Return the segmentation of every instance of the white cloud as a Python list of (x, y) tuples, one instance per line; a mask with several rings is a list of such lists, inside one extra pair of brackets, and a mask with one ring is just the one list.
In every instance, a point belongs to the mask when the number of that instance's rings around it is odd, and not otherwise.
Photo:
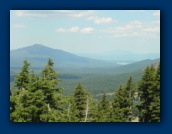
[(42, 13), (38, 10), (17, 10), (15, 13), (16, 16), (19, 17), (44, 17), (47, 15), (44, 13)]
[(156, 26), (152, 26), (152, 27), (145, 28), (144, 31), (151, 32), (160, 32), (160, 27)]
[(24, 11), (21, 11), (19, 10), (15, 12), (15, 15), (19, 17), (24, 16)]
[(133, 32), (132, 35), (138, 36), (140, 34), (137, 32)]
[(88, 11), (80, 10), (75, 10), (72, 14), (68, 15), (75, 18), (79, 18), (89, 16), (93, 14), (94, 14), (95, 11), (93, 10), (86, 10)]
[(67, 17), (79, 18), (84, 17), (91, 15), (93, 15), (95, 11), (93, 10), (17, 10), (16, 12), (15, 10), (15, 15), (18, 17), (36, 17), (40, 18), (51, 17), (56, 17), (60, 16)]
[(81, 29), (81, 31), (79, 32), (83, 33), (88, 34), (93, 32), (95, 30), (93, 28), (89, 27)]
[(67, 31), (63, 28), (59, 28), (55, 30), (57, 31), (55, 32), (61, 32), (62, 33)]
[(160, 21), (152, 21), (151, 23), (154, 25), (160, 25)]
[(138, 25), (137, 26), (142, 24), (142, 22), (138, 20), (134, 20), (134, 21), (129, 22), (134, 25)]
[(91, 16), (86, 19), (88, 20), (93, 20), (95, 22), (93, 23), (100, 24), (110, 23), (114, 20), (110, 17), (99, 17), (95, 16)]
[(119, 26), (112, 28), (110, 28), (102, 30), (104, 32), (114, 32), (117, 33), (115, 32), (120, 33), (122, 32), (123, 33), (128, 31), (131, 30), (137, 29), (137, 30), (142, 28), (142, 23), (140, 21), (136, 20), (132, 21), (129, 23), (123, 26)]
[(93, 28), (89, 27), (83, 28), (79, 31), (80, 28), (77, 26), (73, 26), (75, 27), (72, 27), (68, 29), (60, 28), (56, 29), (56, 32), (65, 33), (63, 32), (73, 33), (80, 32), (86, 34), (92, 33), (94, 30)]
[(26, 26), (21, 24), (17, 24), (12, 26), (15, 28), (25, 28)]
[(128, 36), (128, 34), (124, 33), (117, 34), (117, 33), (112, 36), (115, 38), (119, 38)]
[(127, 10), (127, 12), (144, 12), (144, 10)]
[(142, 21), (134, 20), (127, 24), (122, 26), (113, 27), (111, 28), (99, 30), (102, 32), (114, 34), (113, 35), (114, 38), (133, 37), (147, 37), (145, 38), (159, 37), (160, 29), (160, 21), (140, 22)]
[(108, 18), (101, 17), (103, 18), (99, 18), (95, 19), (95, 23), (97, 24), (110, 23), (112, 22), (112, 18), (108, 17)]
[(153, 12), (153, 16), (160, 17), (160, 10)]
[(79, 28), (80, 27), (74, 26), (76, 27), (72, 27), (67, 31), (72, 32), (78, 32)]

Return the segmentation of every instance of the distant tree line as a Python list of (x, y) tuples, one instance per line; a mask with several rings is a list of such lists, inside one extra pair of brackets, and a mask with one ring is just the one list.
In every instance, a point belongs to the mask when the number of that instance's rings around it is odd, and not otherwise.
[[(10, 90), (10, 120), (13, 122), (130, 122), (136, 117), (138, 117), (140, 122), (160, 122), (160, 64), (156, 70), (153, 66), (145, 68), (144, 74), (138, 84), (134, 84), (131, 75), (129, 78), (125, 86), (121, 85), (115, 94), (112, 101), (109, 100), (107, 94), (103, 94), (102, 98), (101, 100), (97, 100), (87, 92), (84, 88), (80, 82), (74, 90), (73, 94), (66, 96), (63, 93), (64, 88), (58, 88), (57, 86), (60, 81), (58, 72), (53, 69), (54, 63), (50, 58), (47, 64), (40, 73), (40, 75), (35, 75), (34, 71), (29, 69), (30, 64), (25, 60), (22, 68), (19, 74), (15, 76), (15, 85)], [(13, 88), (17, 88), (17, 90), (13, 91)]]

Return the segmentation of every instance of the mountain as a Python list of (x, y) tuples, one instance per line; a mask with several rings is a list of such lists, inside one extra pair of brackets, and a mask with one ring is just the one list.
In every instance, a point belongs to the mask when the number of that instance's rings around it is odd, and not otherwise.
[(157, 59), (152, 60), (148, 59), (140, 61), (125, 65), (121, 65), (116, 67), (110, 67), (112, 66), (101, 68), (89, 68), (73, 69), (72, 70), (66, 69), (58, 69), (60, 72), (65, 73), (69, 73), (78, 74), (76, 73), (85, 74), (109, 74), (111, 75), (130, 74), (134, 73), (139, 74), (137, 73), (141, 74), (143, 73), (147, 66), (151, 66), (152, 64), (156, 69), (159, 63), (160, 63), (160, 59), (159, 58)]
[(159, 63), (160, 63), (160, 58), (152, 60), (148, 59), (133, 63), (125, 65), (115, 68), (113, 72), (117, 74), (125, 73), (129, 73), (137, 71), (142, 71), (143, 70), (148, 66), (153, 65), (151, 64), (156, 65)]
[(124, 85), (127, 81), (130, 75), (133, 76), (134, 82), (138, 82), (141, 78), (144, 72), (143, 72), (146, 67), (153, 64), (156, 68), (161, 59), (150, 60), (149, 59), (125, 65), (118, 66), (116, 63), (107, 62), (105, 61), (92, 59), (78, 56), (74, 54), (66, 52), (61, 50), (49, 48), (42, 45), (37, 44), (27, 47), (10, 51), (10, 81), (12, 85), (14, 81), (14, 77), (20, 70), (20, 68), (23, 64), (23, 60), (26, 59), (31, 63), (31, 67), (39, 74), (43, 67), (47, 62), (48, 58), (52, 58), (55, 63), (55, 68), (60, 74), (59, 78), (62, 80), (58, 86), (64, 88), (65, 95), (72, 94), (78, 83), (81, 82), (84, 86), (91, 94), (96, 95), (105, 92), (110, 93), (116, 91), (120, 85)]
[(82, 57), (62, 50), (57, 49), (53, 49), (39, 44), (34, 44), (34, 45), (10, 51), (10, 67), (21, 67), (23, 64), (23, 60), (27, 59), (31, 64), (34, 67), (44, 67), (47, 62), (49, 58), (52, 58), (55, 63), (55, 67), (60, 68), (84, 68), (109, 67), (115, 67), (119, 65), (114, 62), (105, 61), (101, 60), (97, 60), (89, 58)]

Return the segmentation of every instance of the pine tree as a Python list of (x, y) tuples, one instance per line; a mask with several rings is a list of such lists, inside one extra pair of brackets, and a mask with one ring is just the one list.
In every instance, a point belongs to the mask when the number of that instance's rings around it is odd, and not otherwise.
[[(20, 122), (38, 122), (42, 121), (44, 122), (59, 121), (63, 120), (60, 118), (62, 117), (63, 109), (62, 103), (61, 101), (63, 97), (61, 90), (57, 89), (56, 86), (59, 80), (56, 76), (57, 74), (53, 69), (53, 64), (52, 60), (49, 60), (47, 65), (43, 71), (46, 71), (46, 76), (44, 72), (44, 77), (40, 77), (35, 75), (33, 70), (31, 74), (27, 70), (29, 64), (25, 64), (28, 62), (24, 62), (24, 66), (22, 67), (22, 71), (18, 77), (17, 75), (16, 83), (19, 83), (19, 81), (25, 80), (25, 83), (23, 82), (21, 87), (26, 89), (28, 90), (17, 90), (15, 94), (12, 94), (14, 95), (10, 97), (10, 117), (11, 121)], [(24, 74), (26, 75), (21, 75)]]
[(130, 103), (129, 92), (124, 88), (122, 88), (121, 84), (119, 88), (115, 94), (112, 104), (112, 108), (111, 119), (112, 117), (111, 121), (114, 122), (124, 122), (129, 121), (129, 116), (128, 118), (130, 110), (130, 109), (129, 105), (130, 107)]
[(29, 85), (26, 86), (27, 90), (19, 90), (14, 94), (10, 98), (10, 104), (11, 108), (10, 117), (11, 121), (18, 122), (37, 122), (41, 121), (40, 119), (40, 115), (41, 115), (43, 111), (43, 107), (47, 106), (46, 105), (45, 101), (44, 103), (44, 98), (45, 98), (42, 91), (38, 89), (39, 90), (35, 90), (36, 86), (27, 84)]
[(100, 122), (109, 122), (110, 120), (110, 112), (111, 110), (110, 103), (106, 94), (103, 94), (102, 100), (101, 101), (98, 105), (97, 117), (97, 121)]
[(16, 118), (14, 113), (17, 109), (17, 107), (19, 104), (19, 100), (16, 93), (15, 93), (11, 96), (10, 97), (10, 121), (15, 121)]
[(134, 106), (133, 108), (134, 96), (135, 91), (133, 81), (131, 75), (128, 80), (125, 88), (126, 92), (126, 98), (128, 98), (128, 106), (130, 109), (128, 113), (128, 120), (131, 121), (132, 119), (133, 114), (132, 116), (132, 114)]
[(150, 122), (160, 122), (160, 63), (155, 73), (155, 77), (153, 78), (155, 78), (154, 82), (153, 91), (151, 92), (153, 96), (152, 98), (152, 102), (150, 104), (149, 108), (149, 112), (151, 116)]
[(87, 98), (88, 94), (84, 89), (80, 83), (79, 83), (74, 92), (74, 97), (76, 108), (76, 112), (77, 112), (76, 116), (78, 120), (76, 121), (83, 122), (85, 121), (85, 118), (86, 114), (85, 114), (87, 103)]
[(62, 121), (64, 120), (63, 115), (65, 109), (63, 99), (64, 97), (62, 93), (63, 93), (63, 89), (61, 88), (57, 88), (57, 84), (58, 84), (60, 80), (58, 78), (58, 73), (53, 69), (54, 63), (51, 59), (49, 59), (47, 64), (41, 72), (40, 84), (38, 85), (40, 86), (39, 89), (41, 89), (43, 92), (45, 97), (44, 101), (49, 108), (48, 109), (52, 109), (51, 110), (47, 110), (47, 108), (46, 109), (45, 107), (44, 114), (40, 116), (43, 121)]
[(121, 84), (120, 86), (116, 92), (115, 92), (113, 101), (112, 102), (112, 110), (111, 117), (112, 117), (111, 121), (114, 122), (121, 122), (125, 121), (124, 115), (122, 111), (121, 112), (121, 108), (120, 104), (122, 97), (121, 99), (123, 92), (122, 94), (122, 89), (123, 91)]
[(77, 114), (77, 110), (75, 100), (73, 95), (70, 95), (66, 97), (66, 111), (64, 111), (65, 117), (64, 121), (69, 122), (77, 122), (78, 121)]
[(138, 87), (140, 99), (141, 103), (137, 106), (140, 112), (140, 115), (139, 120), (142, 122), (150, 122), (151, 120), (151, 115), (149, 107), (151, 103), (153, 100), (154, 94), (153, 90), (155, 75), (154, 77), (155, 70), (152, 65), (151, 67), (147, 67), (145, 70), (144, 74), (140, 82)]
[(46, 80), (50, 82), (51, 82), (51, 85), (53, 89), (58, 83), (60, 80), (56, 77), (58, 77), (58, 73), (53, 69), (54, 63), (52, 60), (53, 59), (49, 59), (47, 64), (44, 68), (41, 73), (43, 80), (46, 81)]
[(89, 102), (90, 106), (88, 107), (90, 107), (89, 112), (89, 122), (98, 122), (100, 118), (99, 116), (98, 105), (99, 103), (97, 99), (93, 99), (91, 96), (90, 100), (90, 104)]
[(40, 89), (42, 89), (44, 93), (45, 97), (45, 102), (52, 108), (57, 108), (59, 104), (57, 103), (61, 101), (57, 100), (60, 99), (62, 96), (61, 97), (62, 89), (57, 88), (57, 85), (60, 80), (58, 78), (58, 73), (53, 69), (54, 63), (51, 59), (49, 59), (47, 64), (41, 72), (40, 86)]
[(43, 107), (43, 112), (40, 116), (41, 123), (42, 122), (59, 122), (61, 118), (61, 116), (60, 118), (61, 114), (58, 110), (52, 109), (50, 108), (48, 104), (46, 105), (48, 106)]
[(17, 86), (17, 91), (14, 93), (13, 94), (10, 98), (10, 120), (13, 121), (25, 121), (24, 118), (20, 117), (22, 106), (21, 108), (22, 103), (21, 105), (20, 100), (22, 93), (28, 88), (26, 88), (28, 85), (30, 81), (29, 82), (30, 78), (30, 77), (29, 73), (30, 75), (29, 69), (30, 63), (27, 62), (27, 60), (24, 60), (24, 64), (21, 69), (21, 72), (17, 75), (15, 77), (15, 86)]
[(15, 82), (15, 86), (16, 85), (18, 89), (25, 90), (28, 83), (29, 83), (29, 78), (30, 80), (29, 76), (30, 78), (29, 73), (30, 73), (29, 70), (30, 62), (29, 64), (27, 60), (24, 60), (24, 64), (22, 68), (21, 67), (21, 72), (19, 73), (20, 74), (15, 77), (16, 78)]

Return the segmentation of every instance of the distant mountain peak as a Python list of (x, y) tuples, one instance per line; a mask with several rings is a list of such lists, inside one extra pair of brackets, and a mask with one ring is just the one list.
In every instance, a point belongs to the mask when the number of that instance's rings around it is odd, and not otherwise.
[(52, 48), (41, 44), (33, 44), (33, 45), (23, 48), (21, 49), (23, 49), (27, 48), (32, 50), (33, 51), (32, 49), (39, 50), (41, 51), (42, 49), (42, 51), (51, 50), (49, 51), (54, 50), (56, 50)]
[(41, 47), (50, 48), (46, 46), (41, 44), (34, 44), (31, 46), (28, 47)]
[(33, 46), (43, 46), (45, 45), (39, 44), (33, 44)]
[(111, 66), (115, 67), (118, 66), (117, 64), (113, 62), (107, 63), (106, 61), (96, 60), (85, 57), (81, 57), (76, 55), (72, 53), (57, 49), (55, 49), (45, 46), (41, 44), (33, 44), (33, 45), (10, 51), (10, 66), (16, 67), (21, 66), (22, 66), (24, 58), (25, 59), (26, 59), (31, 63), (33, 67), (43, 67), (46, 63), (49, 58), (54, 59), (52, 60), (56, 63), (56, 67), (67, 68), (79, 68), (83, 67), (85, 68), (89, 67), (93, 68), (98, 67), (107, 67)]

